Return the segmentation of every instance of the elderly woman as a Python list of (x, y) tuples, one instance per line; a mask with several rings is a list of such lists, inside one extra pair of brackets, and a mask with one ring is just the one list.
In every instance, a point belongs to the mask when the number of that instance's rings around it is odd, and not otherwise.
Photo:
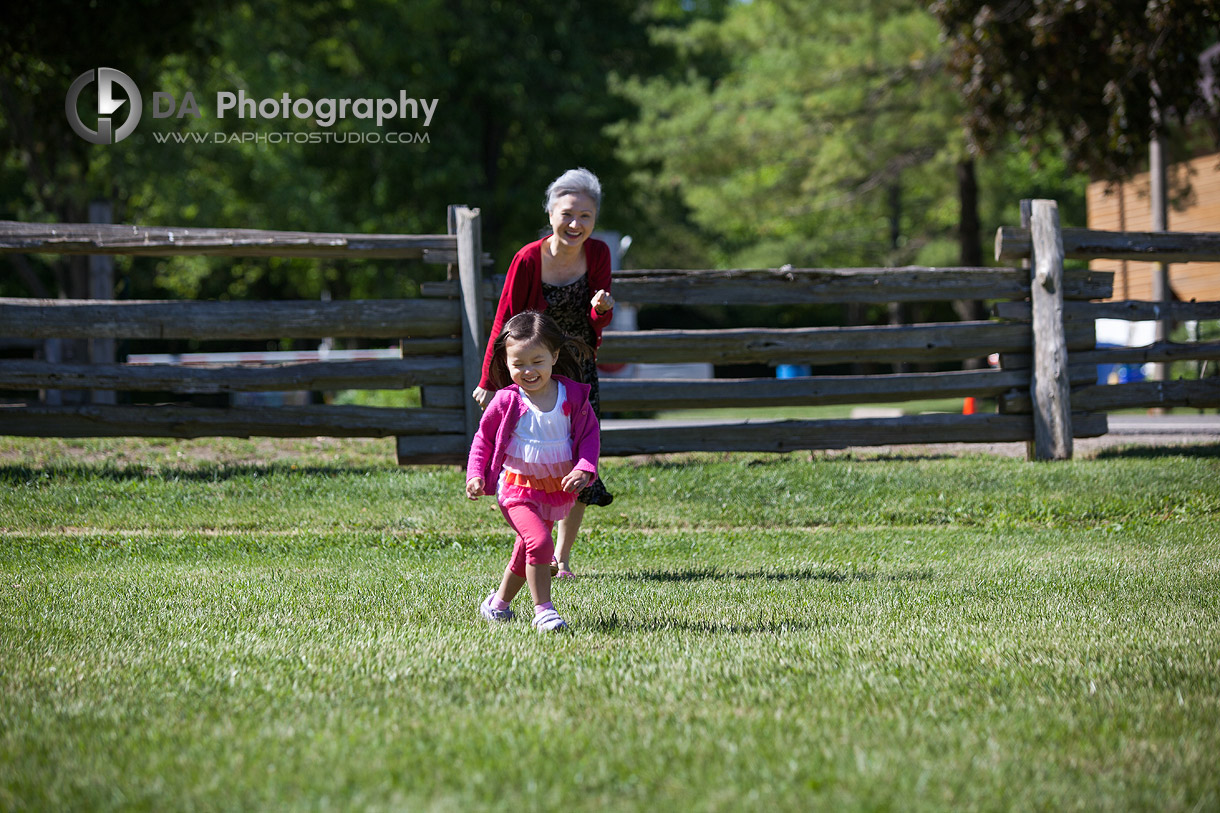
[[(602, 332), (611, 320), (614, 301), (610, 294), (611, 266), (609, 247), (602, 241), (591, 238), (601, 203), (601, 189), (599, 179), (586, 168), (565, 171), (547, 188), (545, 208), (549, 218), (550, 234), (519, 249), (509, 267), (487, 345), (480, 384), (472, 396), (485, 410), (495, 392), (489, 377), (494, 341), (509, 318), (525, 310), (546, 311), (566, 333), (581, 339), (594, 349), (600, 345)], [(570, 553), (587, 505), (608, 506), (613, 498), (598, 478), (581, 492), (567, 518), (558, 523), (556, 545), (557, 575), (561, 578), (573, 576), (569, 565)], [(596, 415), (601, 418), (596, 358), (590, 356), (582, 371), (585, 384), (591, 385), (590, 402)]]

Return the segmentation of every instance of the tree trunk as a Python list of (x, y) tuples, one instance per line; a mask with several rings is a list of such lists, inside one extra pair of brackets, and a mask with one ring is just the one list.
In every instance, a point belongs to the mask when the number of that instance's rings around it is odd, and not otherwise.
[[(978, 190), (973, 159), (965, 159), (957, 164), (956, 170), (960, 208), (959, 221), (959, 261), (961, 266), (978, 267), (983, 266), (983, 256), (978, 209)], [(962, 321), (975, 321), (987, 318), (982, 300), (955, 300), (952, 305)], [(968, 359), (963, 363), (964, 369), (981, 369), (986, 367), (986, 359)]]
[[(891, 257), (896, 261), (901, 241), (901, 207), (902, 201), (900, 184), (896, 181), (890, 185), (888, 198), (890, 218), (890, 235)], [(905, 325), (909, 320), (909, 308), (906, 302), (892, 301), (887, 304), (888, 322), (891, 326)], [(894, 373), (901, 374), (910, 372), (910, 364), (906, 362), (899, 362), (892, 365)]]

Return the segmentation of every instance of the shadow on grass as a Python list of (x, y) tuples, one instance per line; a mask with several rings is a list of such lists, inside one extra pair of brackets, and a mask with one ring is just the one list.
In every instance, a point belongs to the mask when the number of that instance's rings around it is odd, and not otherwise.
[(943, 461), (969, 459), (991, 461), (1005, 459), (1000, 456), (981, 451), (974, 451), (958, 453), (914, 452), (893, 451), (871, 452), (866, 448), (857, 448), (827, 459), (839, 461), (865, 464), (871, 463)]
[(608, 616), (582, 620), (579, 624), (580, 630), (605, 633), (628, 632), (644, 632), (651, 633), (667, 631), (702, 634), (731, 634), (735, 635), (788, 633), (812, 630), (819, 625), (808, 620), (776, 619), (760, 618), (756, 621), (710, 620), (683, 620), (668, 618), (621, 617), (615, 612)]
[(758, 580), (779, 582), (794, 581), (822, 581), (836, 583), (848, 582), (899, 581), (928, 581), (932, 579), (932, 570), (905, 571), (889, 574), (879, 574), (869, 571), (842, 572), (834, 570), (808, 568), (792, 571), (723, 571), (712, 568), (695, 568), (674, 571), (660, 570), (629, 571), (617, 573), (604, 572), (581, 575), (581, 579), (617, 579), (673, 583), (703, 581), (733, 581)]
[(170, 481), (215, 482), (256, 477), (279, 476), (320, 476), (324, 477), (361, 476), (394, 471), (392, 468), (327, 466), (299, 466), (278, 462), (266, 464), (201, 464), (180, 468), (173, 465), (117, 465), (110, 462), (94, 464), (51, 465), (44, 467), (18, 465), (0, 466), (0, 485), (20, 485), (40, 480), (65, 481), (69, 482), (98, 479), (122, 482), (155, 479)]
[[(879, 451), (873, 451), (868, 447), (845, 447), (840, 449), (814, 450), (812, 461), (833, 463), (840, 462), (855, 463), (910, 462), (951, 460), (971, 456), (990, 458), (995, 457), (982, 452), (961, 454), (929, 452)], [(750, 467), (769, 464), (764, 462), (751, 460), (746, 464)]]
[(1212, 458), (1220, 457), (1220, 443), (1203, 443), (1199, 444), (1190, 444), (1155, 446), (1136, 445), (1112, 447), (1100, 450), (1094, 455), (1094, 459), (1102, 460), (1109, 459), (1153, 459), (1173, 457), (1189, 457)]

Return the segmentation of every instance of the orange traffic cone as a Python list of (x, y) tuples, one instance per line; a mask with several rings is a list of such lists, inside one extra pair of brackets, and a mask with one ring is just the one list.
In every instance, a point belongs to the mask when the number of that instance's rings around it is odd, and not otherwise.
[(975, 397), (965, 397), (962, 412), (963, 415), (971, 415), (975, 414)]

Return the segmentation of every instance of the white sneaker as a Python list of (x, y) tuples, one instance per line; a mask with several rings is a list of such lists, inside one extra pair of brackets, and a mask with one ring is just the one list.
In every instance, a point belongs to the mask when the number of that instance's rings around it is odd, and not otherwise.
[(547, 632), (556, 632), (567, 629), (567, 624), (554, 609), (548, 609), (536, 614), (533, 620), (533, 626), (540, 631)]
[(494, 592), (480, 605), (480, 613), (482, 617), (488, 621), (495, 622), (502, 622), (511, 620), (515, 615), (511, 609), (498, 610), (491, 606), (491, 601), (496, 597)]

